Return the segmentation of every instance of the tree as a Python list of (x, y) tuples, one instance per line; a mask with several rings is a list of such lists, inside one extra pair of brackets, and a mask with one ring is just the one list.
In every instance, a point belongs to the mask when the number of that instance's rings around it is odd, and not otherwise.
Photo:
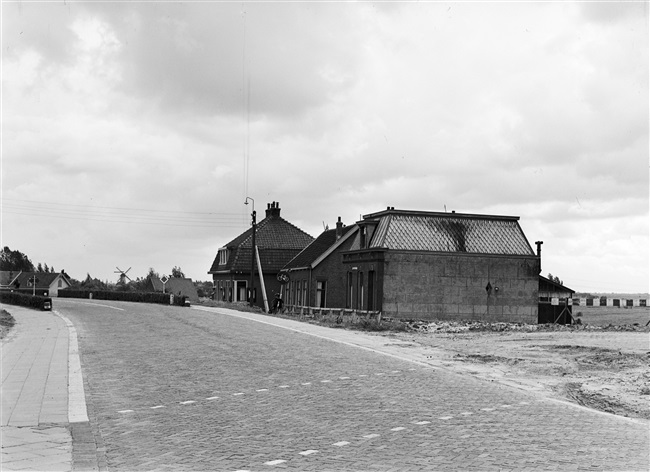
[(178, 267), (174, 266), (171, 272), (171, 277), (178, 278), (185, 278), (185, 276), (180, 267)]
[(34, 266), (30, 259), (23, 253), (17, 250), (12, 251), (8, 246), (5, 246), (0, 253), (0, 270), (5, 271), (14, 271), (18, 272), (23, 271), (30, 272), (34, 272)]
[(101, 291), (110, 290), (107, 284), (96, 278), (92, 278), (88, 272), (86, 279), (80, 283), (80, 288), (87, 290), (103, 290)]
[(550, 272), (547, 277), (549, 280), (558, 284), (563, 285), (563, 282), (559, 277), (555, 276), (553, 276)]
[(44, 267), (44, 272), (46, 273), (50, 273), (50, 270), (47, 264), (45, 262)]
[(44, 272), (43, 271), (43, 267), (41, 263), (39, 262), (37, 265), (36, 271), (40, 273)]

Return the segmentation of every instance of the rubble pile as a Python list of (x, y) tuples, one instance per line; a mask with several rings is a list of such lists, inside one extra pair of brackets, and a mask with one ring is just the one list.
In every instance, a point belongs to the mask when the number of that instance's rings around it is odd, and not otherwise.
[(497, 322), (467, 321), (439, 321), (405, 320), (404, 322), (407, 331), (413, 331), (425, 333), (453, 333), (486, 332), (533, 332), (574, 331), (625, 331), (650, 332), (650, 326), (632, 325), (611, 325), (603, 326), (584, 324), (569, 325), (549, 324), (532, 324)]

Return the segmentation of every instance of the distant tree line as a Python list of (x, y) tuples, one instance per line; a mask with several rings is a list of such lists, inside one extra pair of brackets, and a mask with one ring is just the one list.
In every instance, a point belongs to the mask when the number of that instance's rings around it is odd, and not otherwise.
[[(136, 292), (152, 291), (153, 287), (150, 281), (153, 278), (161, 279), (161, 275), (153, 268), (149, 268), (148, 273), (143, 277), (138, 277), (134, 280), (130, 279), (122, 278), (115, 283), (101, 280), (91, 276), (89, 272), (84, 279), (80, 281), (70, 277), (71, 287), (77, 289), (101, 291), (132, 291)], [(46, 263), (39, 263), (35, 266), (27, 255), (17, 250), (12, 250), (6, 245), (0, 254), (0, 270), (18, 272), (22, 271), (29, 272), (54, 273), (56, 269)], [(200, 297), (207, 297), (211, 296), (213, 288), (212, 282), (194, 281), (194, 284)], [(170, 273), (170, 277), (177, 278), (186, 278), (183, 270), (178, 266), (173, 266)], [(125, 281), (122, 284), (120, 280)]]
[(4, 246), (0, 254), (0, 270), (18, 272), (22, 271), (29, 272), (54, 273), (55, 271), (54, 266), (48, 266), (48, 264), (39, 262), (36, 267), (34, 265), (27, 255), (17, 250), (11, 250), (8, 246)]

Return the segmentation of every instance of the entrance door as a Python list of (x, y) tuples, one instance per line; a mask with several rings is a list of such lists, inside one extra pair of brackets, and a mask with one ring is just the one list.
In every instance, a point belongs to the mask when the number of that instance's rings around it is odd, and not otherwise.
[(236, 281), (236, 292), (237, 296), (236, 301), (247, 301), (247, 282), (245, 281)]

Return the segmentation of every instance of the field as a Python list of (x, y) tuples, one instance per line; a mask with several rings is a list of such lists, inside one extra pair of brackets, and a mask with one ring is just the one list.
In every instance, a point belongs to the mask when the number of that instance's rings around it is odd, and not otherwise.
[(573, 314), (576, 319), (580, 319), (582, 323), (596, 326), (619, 325), (633, 325), (636, 323), (644, 327), (650, 320), (650, 311), (648, 307), (632, 307), (628, 308), (618, 307), (589, 307), (577, 306), (573, 308)]

